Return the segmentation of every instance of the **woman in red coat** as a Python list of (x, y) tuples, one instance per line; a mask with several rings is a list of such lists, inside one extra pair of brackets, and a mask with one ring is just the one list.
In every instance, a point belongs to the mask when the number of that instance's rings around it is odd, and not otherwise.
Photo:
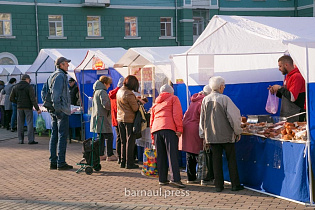
[[(191, 98), (191, 103), (186, 112), (183, 119), (183, 134), (179, 141), (179, 150), (186, 151), (187, 170), (188, 184), (197, 183), (196, 171), (196, 167), (198, 155), (201, 150), (203, 150), (203, 139), (199, 137), (199, 126), (201, 106), (203, 98), (211, 92), (211, 88), (207, 84), (201, 92), (194, 94)], [(214, 177), (212, 172), (212, 177), (208, 177), (209, 180), (202, 180), (202, 183), (207, 183), (204, 181), (210, 181), (210, 179)], [(209, 172), (210, 167), (208, 167)], [(209, 165), (211, 164), (207, 164), (207, 166)]]
[[(159, 176), (159, 185), (165, 185), (169, 183), (177, 187), (182, 188), (186, 186), (182, 184), (180, 175), (178, 159), (178, 139), (181, 135), (183, 131), (182, 120), (182, 110), (180, 102), (177, 96), (174, 96), (174, 91), (172, 87), (168, 85), (163, 85), (160, 90), (160, 95), (156, 99), (155, 103), (152, 107), (151, 112), (150, 126), (151, 130), (151, 134), (153, 137), (153, 142), (155, 143), (157, 154), (157, 164)], [(169, 164), (171, 180), (168, 182), (168, 167), (167, 160)]]

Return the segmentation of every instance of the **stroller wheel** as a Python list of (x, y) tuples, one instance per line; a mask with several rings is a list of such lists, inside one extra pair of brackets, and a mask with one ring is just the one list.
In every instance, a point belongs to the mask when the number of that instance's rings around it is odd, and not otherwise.
[(101, 169), (101, 164), (98, 164), (98, 165), (94, 167), (95, 172), (96, 171), (100, 171)]
[(87, 175), (91, 175), (93, 172), (93, 168), (91, 167), (87, 167), (85, 168), (85, 172)]

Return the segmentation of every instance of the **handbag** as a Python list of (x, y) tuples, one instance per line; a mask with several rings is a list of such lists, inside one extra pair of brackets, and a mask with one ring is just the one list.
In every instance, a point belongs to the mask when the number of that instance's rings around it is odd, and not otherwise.
[(158, 177), (157, 160), (156, 161), (157, 154), (156, 156), (156, 151), (155, 149), (145, 148), (143, 159), (143, 167), (141, 173), (142, 175), (152, 177)]

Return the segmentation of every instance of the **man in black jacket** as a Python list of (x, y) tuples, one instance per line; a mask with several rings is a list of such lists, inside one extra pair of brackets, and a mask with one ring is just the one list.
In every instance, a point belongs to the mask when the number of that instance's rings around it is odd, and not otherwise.
[(33, 116), (33, 105), (37, 111), (38, 114), (41, 114), (41, 110), (39, 108), (36, 97), (35, 96), (35, 92), (33, 88), (30, 84), (31, 80), (29, 75), (26, 74), (22, 76), (22, 80), (17, 84), (14, 87), (10, 95), (10, 101), (17, 104), (17, 128), (18, 134), (19, 144), (24, 144), (24, 125), (25, 119), (26, 117), (28, 136), (28, 144), (38, 144), (38, 142), (34, 141), (34, 137)]
[(69, 80), (69, 84), (70, 88), (69, 86), (71, 101), (71, 105), (75, 105), (75, 106), (79, 105), (78, 102), (78, 87), (75, 80), (72, 78), (70, 78)]

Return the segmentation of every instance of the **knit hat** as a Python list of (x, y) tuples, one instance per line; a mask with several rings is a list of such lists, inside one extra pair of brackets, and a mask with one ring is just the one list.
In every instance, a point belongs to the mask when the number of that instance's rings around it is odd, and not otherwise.
[(207, 95), (211, 93), (212, 91), (212, 90), (209, 85), (205, 85), (203, 89), (204, 94)]
[(122, 87), (123, 85), (124, 79), (126, 78), (122, 77), (121, 77), (118, 82), (117, 85), (117, 87)]
[(163, 93), (161, 92), (174, 93), (174, 90), (170, 85), (166, 84), (164, 85), (160, 88), (160, 92)]

